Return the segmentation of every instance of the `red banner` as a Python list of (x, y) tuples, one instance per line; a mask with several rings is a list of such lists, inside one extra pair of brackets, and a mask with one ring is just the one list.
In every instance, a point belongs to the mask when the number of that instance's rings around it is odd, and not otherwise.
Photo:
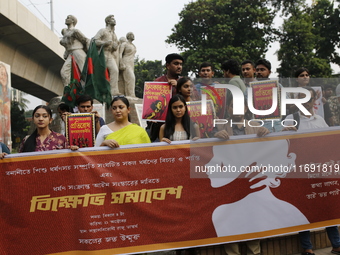
[[(225, 141), (214, 139), (204, 139), (191, 143), (173, 142), (170, 146), (159, 143), (150, 148), (145, 145), (107, 150), (103, 148), (84, 148), (77, 152), (66, 150), (12, 155), (0, 161), (0, 207), (1, 221), (0, 254), (124, 254), (198, 246), (266, 237), (326, 226), (338, 224), (339, 196), (340, 156), (339, 152), (340, 132), (336, 128), (316, 133), (284, 133), (263, 138), (257, 138), (251, 135)], [(240, 170), (258, 164), (262, 178), (254, 182), (244, 177), (248, 172)], [(203, 167), (211, 166), (216, 162), (224, 171), (227, 176), (216, 176), (211, 167), (208, 173)], [(271, 174), (281, 167), (281, 176), (267, 174), (272, 166)], [(230, 159), (233, 154), (245, 163)], [(225, 159), (220, 160), (221, 149), (224, 153)], [(240, 171), (234, 174), (233, 167)], [(286, 166), (292, 167), (285, 173)], [(250, 154), (254, 147), (258, 149)], [(266, 222), (264, 229), (261, 223)]]

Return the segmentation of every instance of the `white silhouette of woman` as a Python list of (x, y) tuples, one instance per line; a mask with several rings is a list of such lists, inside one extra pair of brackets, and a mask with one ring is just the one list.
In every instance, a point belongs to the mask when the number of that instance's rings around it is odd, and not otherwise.
[[(264, 188), (249, 194), (242, 199), (236, 202), (222, 205), (216, 208), (212, 215), (212, 219), (217, 235), (222, 236), (234, 235), (264, 231), (300, 225), (309, 223), (306, 217), (293, 205), (277, 198), (273, 195), (270, 188), (277, 188), (280, 184), (280, 178), (284, 178), (288, 172), (293, 171), (292, 167), (295, 163), (296, 154), (291, 152), (288, 156), (289, 141), (283, 140), (278, 140), (274, 141), (265, 141), (250, 143), (242, 143), (230, 145), (219, 145), (213, 147), (213, 157), (206, 167), (219, 166), (234, 166), (239, 169), (252, 165), (261, 168), (259, 173), (248, 181), (251, 181), (259, 177), (267, 176), (268, 177), (254, 184), (249, 188), (254, 189), (264, 185)], [(239, 176), (241, 172), (224, 172), (208, 173), (212, 187), (218, 188), (227, 185), (233, 181)], [(286, 171), (270, 171), (264, 172), (266, 166), (278, 166), (276, 169), (281, 166)], [(247, 176), (254, 173), (250, 172)]]

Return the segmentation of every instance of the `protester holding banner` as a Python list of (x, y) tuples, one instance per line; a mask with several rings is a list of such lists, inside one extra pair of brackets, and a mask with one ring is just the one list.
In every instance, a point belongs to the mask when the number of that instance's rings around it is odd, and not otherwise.
[(151, 143), (148, 135), (144, 129), (136, 124), (130, 122), (129, 120), (130, 106), (129, 102), (125, 96), (120, 95), (113, 98), (111, 105), (113, 116), (115, 120), (107, 125), (102, 126), (97, 136), (95, 146), (108, 146), (111, 148), (115, 148), (120, 147), (120, 145), (134, 144)]
[(65, 122), (65, 116), (70, 113), (74, 113), (73, 112), (72, 108), (68, 107), (70, 106), (64, 103), (60, 103), (58, 106), (57, 110), (61, 119)]
[(76, 100), (77, 108), (78, 106), (79, 113), (91, 113), (95, 114), (95, 131), (96, 135), (98, 133), (100, 129), (105, 123), (104, 119), (101, 117), (97, 111), (93, 111), (93, 99), (91, 96), (87, 95), (82, 95)]
[[(311, 99), (307, 102), (302, 105), (313, 115), (309, 116), (305, 116), (301, 111), (287, 116), (286, 120), (292, 120), (290, 125), (292, 125), (291, 127), (286, 127), (281, 131), (296, 130), (302, 130), (328, 127), (324, 119), (320, 116), (315, 114), (313, 110), (314, 102), (317, 96), (315, 90), (310, 87), (303, 87), (311, 92)], [(340, 254), (340, 236), (339, 231), (337, 226), (326, 227), (327, 234), (333, 248), (332, 251), (333, 254)], [(303, 250), (302, 255), (313, 255), (313, 248), (310, 237), (310, 231), (304, 231), (299, 233), (300, 242)], [(302, 93), (298, 94), (298, 98), (302, 98), (306, 96)], [(297, 126), (293, 126), (293, 120), (297, 122)], [(287, 121), (287, 125), (289, 125)]]
[(164, 142), (171, 143), (171, 141), (177, 141), (186, 140), (191, 138), (195, 140), (199, 139), (199, 128), (197, 124), (193, 124), (189, 116), (187, 107), (186, 102), (183, 96), (178, 94), (173, 96), (169, 102), (169, 105), (166, 118), (166, 122), (161, 126), (159, 134), (159, 140)]
[[(67, 141), (64, 135), (55, 132), (49, 129), (49, 125), (52, 121), (52, 113), (51, 109), (47, 106), (43, 105), (38, 105), (33, 111), (32, 118), (33, 116), (33, 121), (37, 128), (35, 130), (30, 136), (26, 136), (23, 140), (19, 148), (19, 152), (25, 152), (44, 151), (60, 149), (65, 149), (69, 148)], [(70, 149), (76, 150), (79, 148), (76, 146), (71, 146)]]

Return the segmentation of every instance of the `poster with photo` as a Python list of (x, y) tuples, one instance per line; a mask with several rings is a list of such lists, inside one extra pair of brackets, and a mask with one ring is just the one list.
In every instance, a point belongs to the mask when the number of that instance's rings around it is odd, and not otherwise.
[(146, 120), (150, 120), (165, 121), (167, 110), (167, 104), (171, 98), (172, 94), (171, 86), (166, 82), (145, 82), (144, 89), (143, 106), (143, 110), (142, 119)]

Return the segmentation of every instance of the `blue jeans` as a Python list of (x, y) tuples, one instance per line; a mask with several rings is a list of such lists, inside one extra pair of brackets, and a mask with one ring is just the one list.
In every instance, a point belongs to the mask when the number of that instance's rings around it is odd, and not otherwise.
[[(337, 226), (334, 226), (330, 227), (326, 227), (327, 234), (329, 239), (331, 243), (333, 248), (337, 248), (340, 247), (340, 237), (339, 233), (338, 228)], [(299, 236), (300, 242), (301, 245), (304, 250), (311, 249), (313, 248), (310, 238), (310, 231), (302, 231), (304, 232), (299, 232)]]

